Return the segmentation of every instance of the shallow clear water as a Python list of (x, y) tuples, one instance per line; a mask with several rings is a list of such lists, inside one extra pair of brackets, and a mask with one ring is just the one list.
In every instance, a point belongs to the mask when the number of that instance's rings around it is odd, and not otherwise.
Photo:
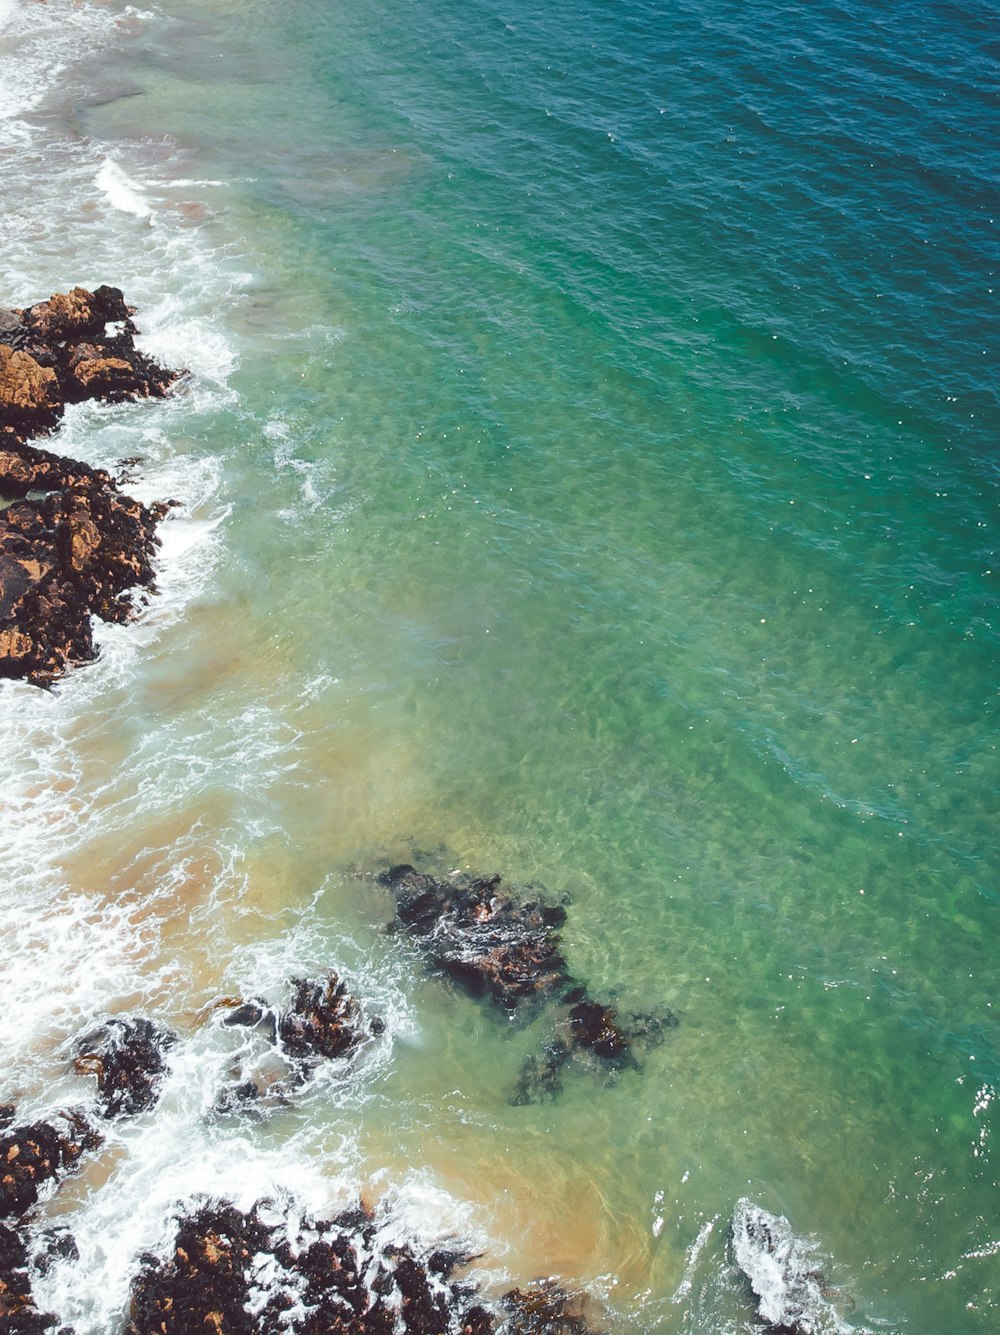
[[(66, 1063), (72, 1037), (103, 1012), (146, 1008), (186, 1037), (163, 1108), (120, 1131), (99, 1163), (52, 1199), (92, 1242), (36, 1287), (82, 1335), (117, 1331), (135, 1255), (162, 1234), (169, 1205), (198, 1189), (256, 1195), (283, 1185), (322, 1210), (360, 1190), (388, 1196), (427, 1233), (471, 1232), (494, 1279), (556, 1273), (607, 1301), (611, 1323), (696, 1335), (755, 1328), (726, 1249), (727, 1217), (745, 1194), (817, 1238), (847, 1321), (871, 1328), (971, 1335), (996, 1327), (1000, 1233), (992, 1139), (998, 1069), (995, 860), (997, 627), (995, 28), (988, 5), (786, 7), (769, 4), (500, 5), (172, 3), (153, 10), (12, 4), (0, 10), (5, 85), (4, 300), (22, 304), (78, 282), (122, 285), (155, 352), (193, 375), (171, 403), (75, 413), (61, 448), (96, 462), (143, 453), (137, 493), (184, 502), (164, 527), (161, 593), (138, 626), (105, 632), (103, 659), (47, 695), (4, 683), (5, 1034), (2, 1094), (43, 1112), (87, 1094)], [(499, 872), (572, 898), (564, 941), (572, 971), (625, 1010), (669, 1005), (681, 1022), (636, 1074), (573, 1073), (557, 1102), (524, 1108), (506, 1102), (522, 1058), (544, 1040), (545, 1022), (512, 1027), (426, 976), (406, 945), (382, 934), (392, 904), (358, 873), (399, 860)], [(290, 976), (340, 966), (389, 1030), (358, 1070), (261, 1128), (204, 1122), (229, 1053), (201, 1009), (221, 994), (280, 991)]]

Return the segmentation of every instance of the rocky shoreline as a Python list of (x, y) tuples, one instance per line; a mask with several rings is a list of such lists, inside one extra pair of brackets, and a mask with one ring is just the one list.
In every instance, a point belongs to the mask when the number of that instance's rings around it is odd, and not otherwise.
[(143, 505), (120, 490), (122, 478), (27, 443), (54, 433), (67, 405), (93, 399), (109, 403), (164, 396), (181, 373), (164, 368), (135, 347), (134, 311), (117, 288), (102, 286), (91, 292), (79, 287), (24, 309), (0, 309), (0, 677), (49, 686), (71, 666), (96, 659), (91, 618), (120, 623), (134, 618), (136, 588), (155, 589), (152, 558), (159, 543), (155, 529), (172, 504)]
[[(120, 477), (30, 444), (55, 433), (68, 403), (163, 397), (182, 373), (166, 369), (135, 348), (134, 310), (115, 287), (77, 288), (24, 309), (0, 309), (0, 675), (48, 688), (70, 667), (95, 659), (92, 618), (121, 623), (136, 615), (136, 589), (153, 590), (157, 525), (173, 503), (145, 506), (124, 493)], [(294, 1202), (262, 1200), (245, 1210), (226, 1200), (199, 1196), (176, 1204), (175, 1230), (167, 1251), (138, 1256), (121, 1335), (519, 1335), (588, 1335), (587, 1299), (546, 1279), (490, 1299), (464, 1273), (476, 1259), (461, 1247), (431, 1249), (412, 1236), (401, 1241), (389, 1215), (361, 1203), (328, 1219), (309, 1218)], [(608, 1077), (641, 1070), (640, 1056), (678, 1023), (671, 1011), (622, 1015), (573, 976), (561, 944), (567, 909), (533, 892), (503, 888), (500, 876), (433, 875), (404, 864), (368, 877), (392, 895), (395, 915), (388, 929), (409, 940), (428, 968), (472, 997), (513, 1017), (545, 1009), (553, 1022), (544, 1050), (526, 1062), (509, 1099), (515, 1106), (558, 1097), (570, 1062)], [(89, 1106), (18, 1125), (13, 1106), (0, 1105), (0, 1329), (13, 1335), (74, 1334), (35, 1305), (32, 1283), (55, 1260), (79, 1256), (68, 1229), (39, 1227), (35, 1210), (105, 1137), (98, 1124), (150, 1114), (159, 1101), (180, 1036), (145, 1016), (106, 1016), (73, 1044), (72, 1071), (97, 1082)], [(292, 979), (284, 1005), (257, 996), (218, 999), (203, 1019), (245, 1032), (245, 1041), (205, 1118), (259, 1119), (291, 1103), (322, 1066), (344, 1070), (386, 1031), (382, 1018), (368, 1015), (336, 971), (330, 969), (318, 976)], [(736, 1208), (729, 1236), (733, 1262), (746, 1279), (763, 1327), (780, 1335), (844, 1332), (810, 1249), (795, 1237), (786, 1221), (743, 1199)]]

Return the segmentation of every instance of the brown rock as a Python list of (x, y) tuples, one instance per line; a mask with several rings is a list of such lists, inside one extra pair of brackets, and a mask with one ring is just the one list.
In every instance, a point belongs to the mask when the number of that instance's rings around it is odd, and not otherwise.
[(107, 323), (111, 321), (128, 321), (132, 311), (125, 305), (123, 295), (119, 289), (103, 286), (92, 292), (78, 286), (66, 294), (55, 294), (47, 301), (37, 303), (22, 313), (22, 321), (31, 331), (34, 336), (45, 342), (64, 343), (102, 334)]
[[(78, 287), (21, 311), (0, 310), (0, 496), (17, 498), (0, 515), (0, 677), (20, 677), (47, 686), (70, 664), (95, 657), (90, 615), (117, 622), (127, 621), (135, 609), (130, 591), (137, 586), (153, 587), (152, 555), (158, 543), (155, 528), (168, 506), (146, 507), (122, 493), (108, 473), (27, 445), (27, 438), (52, 431), (66, 403), (96, 398), (117, 401), (164, 394), (177, 375), (136, 350), (131, 312), (118, 288), (100, 287), (93, 292)], [(109, 322), (120, 326), (107, 333)]]
[(56, 374), (51, 369), (41, 366), (37, 360), (26, 352), (14, 350), (0, 343), (0, 415), (18, 429), (45, 428), (53, 425), (61, 409), (62, 402)]

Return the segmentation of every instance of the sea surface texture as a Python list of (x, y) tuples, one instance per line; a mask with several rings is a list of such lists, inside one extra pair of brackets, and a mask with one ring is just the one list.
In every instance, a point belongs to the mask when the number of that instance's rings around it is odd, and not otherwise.
[[(998, 736), (998, 9), (984, 0), (739, 0), (284, 0), (172, 0), (140, 9), (111, 0), (0, 0), (0, 304), (21, 306), (77, 284), (122, 286), (151, 353), (192, 373), (169, 402), (71, 409), (57, 448), (101, 466), (136, 455), (134, 494), (182, 503), (164, 523), (158, 592), (135, 626), (101, 628), (101, 659), (50, 691), (0, 684), (0, 1094), (24, 1119), (87, 1103), (94, 1083), (71, 1068), (75, 1037), (111, 1013), (150, 1015), (179, 1033), (160, 1105), (110, 1128), (105, 1148), (43, 1205), (38, 1225), (68, 1225), (80, 1249), (35, 1278), (36, 1302), (84, 1335), (118, 1335), (139, 1253), (167, 1245), (176, 1206), (203, 1192), (244, 1204), (284, 1192), (326, 1214), (365, 1195), (422, 1238), (466, 1238), (490, 1293), (549, 1274), (586, 1291), (604, 1328), (672, 1335), (745, 1335), (760, 1328), (728, 1236), (738, 1199), (783, 1216), (823, 1261), (836, 1329), (912, 1335), (990, 1335), (1000, 1327)], [(512, 1104), (519, 1069), (551, 1033), (546, 1010), (512, 1021), (432, 976), (406, 938), (385, 933), (393, 901), (368, 875), (400, 862), (502, 876), (568, 905), (563, 947), (571, 973), (622, 1013), (672, 1011), (679, 1023), (632, 1068), (610, 1073), (574, 1061), (555, 1099)], [(345, 1072), (331, 1067), (260, 1122), (210, 1114), (233, 1061), (232, 1033), (212, 1019), (219, 997), (288, 998), (292, 981), (333, 966), (386, 1029)]]

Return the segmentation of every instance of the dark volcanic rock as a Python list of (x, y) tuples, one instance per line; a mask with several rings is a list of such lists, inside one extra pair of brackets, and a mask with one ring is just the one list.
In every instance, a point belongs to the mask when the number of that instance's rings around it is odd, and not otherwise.
[(471, 879), (454, 875), (441, 881), (402, 864), (378, 878), (397, 894), (396, 923), (416, 940), (433, 965), (476, 996), (488, 997), (497, 1005), (511, 1012), (527, 999), (553, 996), (569, 979), (558, 930), (565, 921), (565, 910), (499, 890), (501, 878)]
[(331, 970), (319, 979), (293, 979), (294, 993), (289, 1005), (281, 1012), (261, 999), (244, 1000), (232, 998), (223, 1003), (232, 1007), (222, 1022), (227, 1027), (245, 1027), (255, 1033), (242, 1059), (231, 1071), (232, 1079), (220, 1092), (213, 1109), (219, 1115), (235, 1113), (262, 1118), (271, 1106), (287, 1104), (289, 1097), (322, 1062), (346, 1060), (370, 1038), (384, 1032), (384, 1022), (376, 1016), (367, 1018), (336, 972)]
[[(124, 494), (108, 473), (30, 446), (27, 440), (54, 431), (66, 403), (98, 398), (108, 402), (164, 395), (177, 376), (135, 349), (131, 312), (118, 289), (103, 287), (91, 294), (80, 287), (19, 312), (0, 311), (0, 498), (17, 502), (0, 512), (0, 677), (22, 678), (39, 685), (49, 685), (68, 665), (95, 658), (90, 616), (121, 623), (135, 614), (131, 591), (138, 586), (153, 588), (152, 556), (159, 543), (154, 530), (169, 506), (146, 507)], [(115, 321), (117, 332), (105, 334), (106, 323)]]
[(59, 1114), (67, 1126), (62, 1130), (47, 1121), (16, 1127), (0, 1136), (0, 1219), (22, 1216), (37, 1202), (40, 1187), (73, 1165), (83, 1152), (98, 1147), (102, 1138), (84, 1119), (74, 1114)]
[(263, 1206), (245, 1214), (227, 1203), (206, 1205), (180, 1222), (172, 1257), (165, 1260), (145, 1256), (141, 1273), (133, 1283), (128, 1335), (184, 1335), (203, 1329), (232, 1335), (392, 1335), (397, 1330), (418, 1335), (447, 1335), (450, 1314), (465, 1295), (461, 1286), (448, 1283), (450, 1271), (436, 1273), (408, 1247), (381, 1245), (371, 1213), (358, 1209), (326, 1222), (301, 1221), (292, 1238), (282, 1224), (265, 1222)]
[(226, 1202), (205, 1204), (180, 1221), (172, 1253), (166, 1258), (144, 1255), (141, 1272), (133, 1282), (129, 1324), (124, 1335), (188, 1335), (199, 1330), (221, 1335), (391, 1335), (501, 1335), (582, 1335), (586, 1330), (578, 1300), (552, 1285), (513, 1291), (502, 1300), (503, 1315), (498, 1317), (476, 1299), (475, 1288), (452, 1277), (473, 1258), (461, 1252), (439, 1250), (428, 1255), (412, 1245), (384, 1240), (373, 1212), (361, 1207), (324, 1222), (298, 1218), (292, 1231), (267, 1202), (245, 1214)]
[(78, 1042), (74, 1066), (78, 1073), (96, 1075), (103, 1117), (139, 1114), (155, 1104), (166, 1068), (165, 1054), (176, 1042), (176, 1035), (146, 1018), (126, 1018), (116, 1017)]

